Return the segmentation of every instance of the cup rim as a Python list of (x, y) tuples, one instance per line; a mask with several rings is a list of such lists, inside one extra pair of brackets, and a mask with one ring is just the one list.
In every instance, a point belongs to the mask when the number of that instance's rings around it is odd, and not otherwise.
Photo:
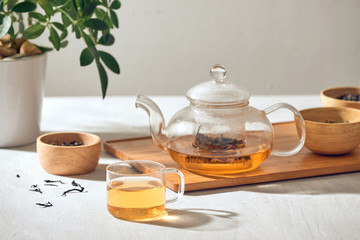
[[(118, 162), (110, 164), (106, 166), (106, 171), (113, 174), (121, 176), (148, 176), (156, 174), (164, 171), (166, 167), (161, 163), (151, 160), (123, 160), (120, 162)], [(118, 173), (112, 170), (110, 170), (110, 168), (117, 165), (127, 164), (130, 163), (150, 163), (159, 166), (159, 169), (155, 171), (155, 170), (149, 173)]]

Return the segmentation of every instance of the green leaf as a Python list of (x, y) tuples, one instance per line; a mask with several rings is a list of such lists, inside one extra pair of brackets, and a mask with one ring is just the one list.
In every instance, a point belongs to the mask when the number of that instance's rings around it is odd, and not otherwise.
[(53, 4), (51, 5), (56, 7), (59, 6), (64, 5), (67, 1), (68, 0), (51, 0), (50, 3)]
[(54, 49), (52, 48), (46, 47), (37, 45), (37, 46), (42, 52), (46, 52), (51, 51)]
[(60, 46), (61, 48), (65, 48), (68, 44), (69, 43), (66, 39), (65, 41), (61, 42)]
[(93, 55), (97, 62), (98, 60), (99, 62), (100, 57), (99, 59), (99, 55), (98, 52), (95, 46), (90, 46), (88, 47), (92, 55)]
[(52, 16), (54, 13), (54, 11), (50, 3), (50, 1), (46, 0), (37, 0), (37, 1), (42, 9), (44, 9), (45, 13), (50, 16)]
[(86, 48), (81, 52), (80, 59), (80, 65), (82, 66), (86, 66), (92, 63), (94, 59), (94, 57), (91, 53), (89, 49), (90, 48)]
[(79, 29), (77, 25), (74, 25), (73, 28), (74, 29), (76, 38), (79, 39), (81, 38), (81, 34)]
[(62, 21), (64, 26), (67, 27), (71, 24), (71, 22), (68, 18), (67, 16), (62, 13), (61, 16)]
[(121, 2), (117, 0), (116, 0), (112, 2), (110, 6), (111, 9), (119, 9), (121, 6)]
[(67, 37), (68, 33), (68, 31), (65, 31), (61, 33), (60, 38), (61, 41), (65, 39)]
[(84, 8), (84, 4), (83, 0), (74, 0), (75, 4), (75, 6), (76, 6), (78, 11), (80, 12), (78, 13), (82, 13), (82, 12)]
[(98, 40), (98, 35), (99, 31), (93, 30), (92, 30), (94, 38), (95, 38), (95, 42), (96, 40), (97, 38)]
[(0, 38), (8, 33), (8, 32), (11, 27), (12, 22), (11, 21), (11, 17), (9, 16), (5, 16), (3, 19), (2, 24), (0, 26)]
[(108, 78), (105, 70), (101, 63), (98, 61), (96, 62), (100, 78), (101, 82), (102, 94), (103, 98), (105, 98), (107, 90), (108, 82)]
[[(71, 0), (72, 4), (72, 8), (75, 12), (76, 16), (78, 13), (78, 8), (75, 0)], [(73, 19), (75, 19), (74, 17)]]
[(39, 23), (35, 23), (37, 24), (32, 25), (24, 30), (22, 37), (26, 39), (34, 39), (38, 37), (44, 32), (45, 28), (45, 26)]
[(105, 15), (104, 20), (104, 21), (107, 25), (109, 29), (112, 29), (113, 28), (113, 24), (109, 16), (107, 15)]
[(97, 30), (105, 30), (109, 28), (107, 24), (103, 21), (102, 20), (93, 18), (94, 19), (89, 19), (84, 22), (84, 25), (89, 28)]
[(119, 27), (118, 18), (116, 14), (113, 10), (110, 10), (110, 13), (112, 22), (115, 26), (117, 29)]
[(85, 41), (87, 46), (90, 47), (91, 46), (95, 46), (95, 45), (89, 36), (84, 32), (82, 32), (82, 36), (84, 40)]
[(107, 9), (108, 5), (108, 0), (102, 0), (102, 5), (106, 7)]
[(76, 20), (77, 18), (77, 12), (73, 9), (69, 9), (68, 12), (69, 16), (73, 19)]
[(51, 22), (51, 24), (61, 31), (63, 32), (67, 30), (65, 28), (61, 23), (57, 22)]
[(36, 5), (34, 3), (30, 2), (21, 2), (17, 4), (12, 8), (12, 11), (19, 13), (21, 13), (30, 12), (36, 9)]
[(11, 26), (8, 32), (8, 33), (12, 38), (16, 39), (15, 32), (15, 31), (12, 25)]
[(98, 8), (96, 8), (95, 11), (96, 17), (99, 19), (104, 19), (104, 17), (105, 17), (107, 13), (102, 9)]
[(110, 29), (108, 29), (100, 32), (102, 32), (102, 35), (106, 35), (110, 33)]
[(56, 30), (52, 27), (50, 27), (50, 41), (52, 42), (55, 49), (58, 50), (60, 49), (60, 38)]
[(46, 22), (46, 17), (41, 14), (37, 12), (30, 12), (29, 14), (29, 18), (34, 18), (40, 21), (41, 22)]
[(115, 40), (115, 38), (109, 33), (104, 35), (99, 39), (99, 43), (98, 41), (99, 44), (109, 46), (113, 44)]
[(7, 6), (9, 10), (10, 10), (15, 6), (18, 1), (19, 0), (8, 0), (7, 2)]
[(99, 55), (101, 59), (109, 69), (115, 73), (119, 74), (120, 73), (120, 69), (118, 64), (116, 60), (113, 56), (108, 53), (102, 51), (98, 51)]
[(86, 6), (83, 13), (83, 17), (90, 17), (94, 12), (97, 6), (98, 5), (96, 1), (93, 1), (88, 4)]

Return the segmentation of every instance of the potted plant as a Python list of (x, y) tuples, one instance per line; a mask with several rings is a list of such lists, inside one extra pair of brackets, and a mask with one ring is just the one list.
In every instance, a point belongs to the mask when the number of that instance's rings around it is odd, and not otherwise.
[[(111, 54), (98, 49), (98, 45), (111, 46), (115, 40), (110, 31), (119, 26), (118, 19), (115, 11), (121, 7), (120, 0), (27, 0), (23, 1), (15, 0), (0, 0), (0, 147), (21, 145), (33, 142), (40, 133), (39, 129), (43, 91), (43, 80), (45, 72), (46, 58), (46, 52), (54, 49), (58, 51), (67, 46), (69, 33), (75, 34), (76, 38), (84, 41), (84, 48), (80, 55), (80, 66), (95, 64), (98, 69), (103, 99), (106, 95), (108, 83), (107, 69), (117, 74), (121, 71), (116, 60)], [(48, 35), (50, 47), (39, 46), (31, 42), (45, 34)]]

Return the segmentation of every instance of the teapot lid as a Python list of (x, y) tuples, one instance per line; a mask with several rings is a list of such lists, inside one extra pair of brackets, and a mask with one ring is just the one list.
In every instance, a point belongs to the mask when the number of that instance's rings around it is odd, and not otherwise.
[(248, 100), (250, 96), (247, 90), (243, 88), (236, 86), (230, 82), (224, 81), (226, 74), (225, 67), (221, 65), (217, 64), (210, 68), (210, 74), (213, 80), (204, 82), (196, 85), (187, 91), (186, 96), (191, 102), (196, 104), (213, 105), (244, 105), (248, 104)]

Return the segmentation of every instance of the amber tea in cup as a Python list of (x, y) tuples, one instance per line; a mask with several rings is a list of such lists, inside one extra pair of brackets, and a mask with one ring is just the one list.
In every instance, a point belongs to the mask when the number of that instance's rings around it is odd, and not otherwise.
[[(128, 161), (112, 164), (107, 167), (107, 205), (109, 213), (117, 218), (132, 221), (147, 221), (159, 219), (166, 214), (165, 207), (166, 203), (174, 202), (181, 198), (184, 192), (184, 176), (179, 170), (172, 168), (165, 168), (165, 166), (157, 162), (144, 160), (128, 160)], [(176, 197), (172, 199), (166, 200), (166, 195), (165, 174), (173, 172), (179, 174), (179, 189)]]

